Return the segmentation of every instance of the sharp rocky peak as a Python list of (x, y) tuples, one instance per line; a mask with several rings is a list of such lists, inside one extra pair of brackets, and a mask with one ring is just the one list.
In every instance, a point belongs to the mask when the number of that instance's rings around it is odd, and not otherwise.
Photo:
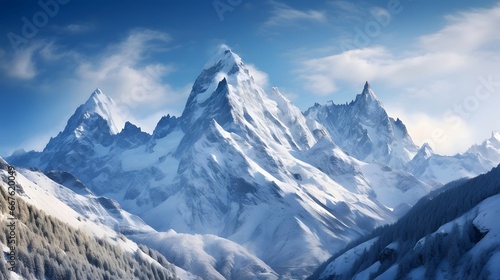
[(204, 114), (205, 109), (209, 107), (213, 107), (213, 99), (228, 101), (218, 96), (222, 94), (238, 96), (245, 95), (241, 100), (260, 102), (261, 95), (264, 94), (262, 89), (256, 85), (253, 78), (240, 57), (236, 54), (226, 45), (222, 45), (217, 52), (206, 64), (194, 83), (181, 118), (191, 124)]
[(125, 122), (122, 118), (122, 115), (115, 102), (112, 98), (103, 93), (98, 87), (91, 95), (87, 101), (81, 106), (77, 110), (75, 114), (82, 113), (83, 118), (88, 118), (95, 114), (101, 116), (107, 123), (110, 129), (110, 134), (117, 134), (121, 131), (124, 126)]
[(416, 158), (424, 158), (424, 159), (428, 158), (434, 154), (434, 152), (432, 148), (428, 143), (424, 143), (420, 149), (419, 150), (415, 157)]
[(363, 102), (364, 103), (375, 103), (381, 106), (381, 103), (371, 87), (368, 81), (366, 81), (364, 85), (364, 87), (362, 93), (357, 95), (355, 101), (355, 103)]

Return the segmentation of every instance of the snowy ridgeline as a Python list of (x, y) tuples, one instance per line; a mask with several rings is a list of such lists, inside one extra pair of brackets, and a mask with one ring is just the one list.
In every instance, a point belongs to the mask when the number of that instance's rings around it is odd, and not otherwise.
[[(402, 120), (390, 118), (368, 83), (350, 104), (315, 105), (303, 113), (275, 88), (268, 92), (259, 87), (239, 56), (224, 45), (205, 66), (196, 80), (181, 117), (163, 116), (151, 135), (129, 122), (124, 122), (114, 101), (98, 89), (70, 117), (64, 130), (51, 139), (43, 151), (17, 152), (6, 160), (12, 165), (28, 168), (35, 167), (49, 176), (26, 169), (22, 172), (30, 186), (43, 185), (49, 195), (89, 221), (102, 224), (111, 231), (118, 232), (158, 250), (173, 263), (203, 278), (222, 279), (282, 278), (299, 279), (310, 275), (316, 267), (352, 240), (368, 233), (378, 226), (395, 221), (422, 197), (449, 181), (463, 177), (472, 177), (492, 169), (500, 152), (498, 136), (473, 147), (465, 155), (439, 156), (426, 145), (420, 148), (414, 144)], [(30, 201), (40, 209), (66, 221), (49, 203), (45, 203), (43, 192), (33, 192)], [(96, 226), (92, 231), (101, 232)]]
[(323, 264), (310, 279), (478, 279), (500, 279), (500, 225), (497, 220), (500, 213), (500, 166), (490, 172), (473, 179), (452, 183), (442, 192), (429, 195), (418, 203), (394, 225), (383, 227), (355, 242)]

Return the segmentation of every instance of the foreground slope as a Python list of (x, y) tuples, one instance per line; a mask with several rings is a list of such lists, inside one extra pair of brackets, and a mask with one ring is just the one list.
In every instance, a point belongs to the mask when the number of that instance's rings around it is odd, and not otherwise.
[(118, 235), (110, 229), (83, 219), (63, 203), (49, 195), (44, 199), (38, 197), (36, 200), (39, 205), (43, 204), (53, 210), (50, 216), (36, 206), (25, 201), (33, 198), (32, 185), (27, 184), (27, 179), (9, 168), (6, 162), (0, 158), (0, 205), (2, 205), (0, 215), (0, 223), (4, 232), (1, 236), (0, 241), (4, 255), (0, 260), (0, 278), (9, 279), (81, 279), (179, 279), (176, 273), (176, 268), (157, 252), (144, 246), (139, 246), (123, 236)]
[[(37, 210), (73, 227), (89, 236), (105, 240), (123, 247), (127, 250), (131, 247), (136, 248), (138, 244), (147, 244), (151, 248), (159, 250), (157, 254), (171, 260), (177, 266), (176, 271), (184, 275), (186, 270), (203, 279), (251, 279), (255, 277), (262, 279), (276, 279), (276, 273), (263, 262), (241, 246), (225, 239), (209, 235), (178, 234), (172, 230), (167, 233), (160, 233), (144, 223), (140, 218), (123, 210), (117, 202), (108, 198), (94, 195), (85, 185), (72, 175), (68, 173), (51, 171), (46, 175), (38, 171), (18, 169), (16, 178), (20, 192), (20, 198), (33, 205)], [(164, 249), (167, 244), (174, 250), (168, 251)], [(65, 185), (59, 184), (53, 181), (55, 180)], [(119, 242), (128, 238), (127, 242)], [(228, 263), (224, 266), (220, 264), (224, 262)], [(154, 240), (159, 242), (150, 242)]]
[(472, 179), (454, 182), (445, 187), (445, 191), (424, 198), (412, 208), (410, 212), (393, 225), (380, 228), (346, 248), (320, 267), (311, 278), (316, 279), (423, 279), (498, 279), (500, 275), (499, 265), (500, 261), (500, 243), (498, 238), (500, 231), (497, 219), (500, 212), (500, 167), (496, 167), (490, 172)]

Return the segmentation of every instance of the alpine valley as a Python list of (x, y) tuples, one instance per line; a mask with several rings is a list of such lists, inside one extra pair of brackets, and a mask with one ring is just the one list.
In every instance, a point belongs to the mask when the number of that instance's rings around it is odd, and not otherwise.
[[(494, 132), (491, 138), (461, 154), (450, 156), (437, 155), (426, 143), (420, 148), (414, 143), (402, 120), (390, 118), (368, 82), (350, 104), (315, 104), (303, 113), (275, 88), (267, 92), (259, 87), (240, 57), (224, 45), (204, 67), (195, 81), (181, 116), (163, 116), (151, 135), (131, 123), (123, 121), (116, 103), (98, 88), (70, 117), (64, 130), (50, 140), (43, 151), (18, 151), (1, 161), (3, 189), (7, 190), (8, 163), (16, 168), (19, 199), (86, 236), (120, 247), (123, 254), (130, 254), (139, 264), (147, 262), (155, 279), (303, 279), (314, 273), (320, 265), (351, 242), (373, 232), (374, 228), (395, 222), (404, 215), (424, 196), (441, 191), (443, 184), (465, 177), (471, 178), (487, 172), (500, 163), (500, 132)], [(326, 277), (339, 274), (333, 265), (317, 276)], [(487, 200), (478, 207), (480, 213), (496, 208)], [(32, 278), (29, 267), (15, 275)], [(126, 279), (113, 274), (110, 279)], [(359, 275), (359, 270), (352, 269), (352, 275)], [(472, 219), (470, 214), (461, 220)]]

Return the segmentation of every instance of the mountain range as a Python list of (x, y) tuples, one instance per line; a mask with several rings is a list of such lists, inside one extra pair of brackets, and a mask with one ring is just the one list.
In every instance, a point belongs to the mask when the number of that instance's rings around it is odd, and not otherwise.
[(421, 198), (451, 181), (465, 177), (473, 177), (488, 171), (500, 162), (500, 133), (494, 132), (491, 138), (461, 154), (446, 156), (435, 154), (426, 143), (420, 148), (414, 143), (402, 120), (390, 117), (368, 82), (350, 104), (315, 105), (303, 113), (276, 88), (267, 92), (256, 84), (252, 74), (237, 54), (224, 45), (206, 64), (195, 81), (181, 116), (163, 116), (151, 135), (131, 123), (124, 121), (114, 101), (98, 88), (70, 117), (64, 130), (50, 140), (42, 152), (17, 151), (5, 161), (19, 168), (23, 189), (32, 188), (38, 193), (25, 192), (23, 199), (63, 221), (67, 219), (42, 202), (43, 192), (58, 203), (97, 225), (103, 225), (110, 230), (107, 236), (122, 235), (133, 242), (145, 245), (159, 252), (185, 276), (211, 279), (303, 279), (315, 271), (317, 266), (355, 239), (370, 233), (377, 227), (394, 222), (411, 208)]

